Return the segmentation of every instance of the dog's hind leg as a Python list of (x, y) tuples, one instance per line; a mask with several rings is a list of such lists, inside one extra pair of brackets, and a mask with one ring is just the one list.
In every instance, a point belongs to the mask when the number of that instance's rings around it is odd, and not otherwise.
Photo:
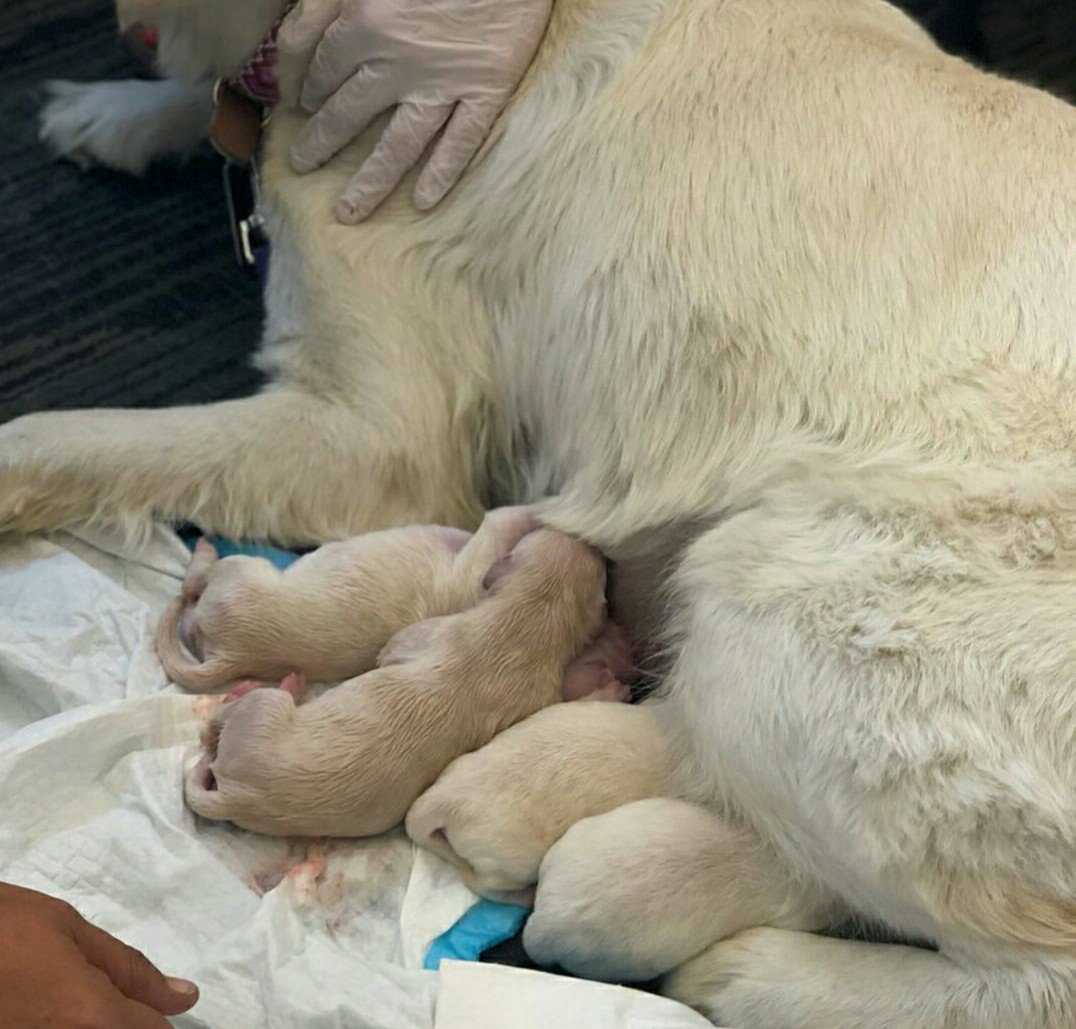
[(662, 992), (693, 1007), (719, 1024), (752, 1029), (942, 1029), (1059, 1029), (1073, 1025), (1073, 971), (1002, 952), (988, 967), (913, 947), (829, 939), (807, 933), (776, 929), (753, 929), (712, 946), (666, 979)]
[(283, 386), (245, 399), (202, 406), (147, 410), (90, 410), (31, 414), (0, 427), (0, 531), (37, 532), (85, 522), (117, 522), (136, 532), (152, 518), (194, 522), (206, 531), (242, 538), (266, 538), (285, 544), (312, 544), (394, 525), (433, 522), (472, 527), (481, 510), (467, 484), (467, 458), (446, 433), (438, 442), (388, 432), (350, 407)]
[[(1075, 1025), (1076, 915), (1072, 817), (1074, 712), (1071, 703), (1072, 515), (1071, 488), (1061, 476), (993, 483), (985, 473), (948, 506), (945, 480), (919, 475), (917, 491), (901, 498), (897, 477), (888, 478), (889, 497), (859, 473), (803, 488), (783, 487), (703, 536), (690, 547), (678, 574), (680, 650), (664, 686), (674, 731), (690, 725), (694, 781), (750, 822), (796, 874), (821, 884), (862, 917), (938, 945), (937, 953), (899, 946), (833, 941), (779, 927), (738, 934), (691, 961), (669, 983), (670, 994), (739, 1029), (1058, 1029)], [(1058, 528), (1048, 551), (1033, 533), (1040, 521)]]

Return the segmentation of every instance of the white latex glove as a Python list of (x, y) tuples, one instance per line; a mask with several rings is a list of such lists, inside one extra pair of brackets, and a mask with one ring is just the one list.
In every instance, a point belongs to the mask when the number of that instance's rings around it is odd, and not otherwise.
[(335, 210), (340, 221), (353, 224), (365, 218), (388, 196), (443, 129), (416, 183), (414, 202), (423, 211), (436, 205), (459, 179), (533, 60), (551, 14), (552, 0), (304, 0), (281, 27), (280, 46), (306, 53), (319, 38), (302, 90), (301, 106), (314, 114), (291, 150), (291, 162), (296, 172), (308, 172), (326, 162), (388, 108), (397, 107), (376, 148), (346, 188)]

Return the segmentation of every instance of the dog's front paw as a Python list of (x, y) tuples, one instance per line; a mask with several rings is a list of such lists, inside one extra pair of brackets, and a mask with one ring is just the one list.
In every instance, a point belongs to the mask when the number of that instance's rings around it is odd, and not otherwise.
[[(0, 427), (0, 533), (33, 531), (44, 526), (39, 522), (42, 509), (49, 506), (49, 497), (53, 495), (45, 468), (41, 465), (36, 472), (32, 456), (35, 448), (36, 428), (43, 421), (43, 415), (27, 415)], [(47, 452), (42, 448), (42, 456)]]
[(39, 412), (23, 416), (0, 426), (0, 533), (29, 533), (64, 528), (74, 523), (93, 520), (97, 512), (96, 493), (84, 474), (80, 474), (80, 444), (96, 439), (94, 419), (79, 420), (77, 412)]
[(170, 81), (148, 82), (140, 79), (114, 82), (82, 83), (55, 81), (47, 83), (46, 88), (50, 98), (41, 111), (39, 137), (59, 157), (73, 161), (83, 168), (100, 165), (135, 175), (142, 175), (149, 164), (157, 158), (189, 151), (204, 136), (211, 112), (211, 98), (206, 87), (194, 87)]

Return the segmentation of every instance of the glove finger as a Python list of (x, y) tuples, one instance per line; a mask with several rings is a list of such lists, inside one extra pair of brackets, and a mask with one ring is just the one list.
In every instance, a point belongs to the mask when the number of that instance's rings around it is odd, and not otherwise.
[(421, 210), (427, 210), (439, 203), (459, 179), (488, 136), (501, 108), (490, 105), (477, 105), (461, 102), (456, 108), (417, 182), (414, 197), (416, 206)]
[(394, 103), (386, 78), (364, 66), (307, 122), (290, 151), (290, 159), (293, 169), (300, 173), (308, 172), (324, 164), (365, 129), (373, 119)]
[(342, 0), (301, 0), (297, 7), (288, 14), (281, 26), (277, 36), (278, 47), (283, 55), (300, 55), (313, 49), (329, 28), (340, 17)]
[(345, 12), (328, 26), (315, 50), (302, 85), (299, 106), (311, 113), (315, 112), (362, 68), (370, 56), (362, 45), (361, 35), (357, 41), (354, 26), (347, 18)]
[(373, 152), (347, 186), (336, 207), (337, 219), (347, 224), (354, 224), (366, 218), (396, 187), (404, 176), (419, 160), (429, 144), (452, 114), (452, 105), (419, 105), (404, 103), (399, 106)]

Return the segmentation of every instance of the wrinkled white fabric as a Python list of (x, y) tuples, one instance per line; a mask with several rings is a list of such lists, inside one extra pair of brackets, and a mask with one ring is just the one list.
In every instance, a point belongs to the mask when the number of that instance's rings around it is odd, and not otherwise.
[(705, 1029), (711, 1029), (710, 1021), (685, 1006), (661, 997), (600, 983), (587, 983), (582, 990), (578, 981), (520, 969), (479, 964), (445, 961), (441, 969), (440, 998), (438, 1002), (435, 1029), (571, 1029)]
[(552, 0), (304, 0), (281, 27), (280, 47), (309, 53), (313, 39), (318, 39), (303, 87), (301, 105), (314, 114), (292, 150), (292, 166), (300, 173), (321, 166), (387, 109), (396, 108), (375, 149), (351, 181), (337, 205), (337, 218), (350, 224), (364, 219), (382, 202), (440, 134), (418, 178), (414, 192), (415, 204), (424, 211), (438, 203), (457, 181), (481, 145), (533, 59), (550, 18)]
[(414, 848), (401, 831), (364, 841), (280, 841), (200, 821), (182, 803), (182, 775), (217, 698), (191, 697), (167, 685), (152, 648), (157, 612), (176, 594), (188, 554), (175, 535), (161, 528), (147, 547), (125, 557), (119, 543), (102, 535), (14, 541), (0, 543), (0, 829), (0, 879), (68, 899), (89, 919), (145, 952), (159, 967), (199, 982), (202, 997), (192, 1012), (172, 1020), (179, 1029), (432, 1029), (438, 977), (420, 966), (431, 941), (451, 926), (475, 900), (450, 867)]
[[(445, 974), (421, 970), (430, 943), (454, 924), (476, 899), (447, 864), (413, 847), (401, 831), (362, 841), (276, 840), (197, 820), (182, 802), (183, 767), (197, 754), (198, 735), (220, 698), (190, 696), (166, 684), (152, 646), (157, 615), (178, 590), (189, 554), (174, 534), (162, 528), (136, 553), (105, 533), (0, 542), (0, 880), (41, 890), (73, 903), (85, 917), (140, 949), (165, 972), (196, 980), (202, 995), (194, 1010), (171, 1021), (179, 1029), (440, 1029), (494, 1025), (499, 1029), (526, 1029), (533, 1025), (634, 1025), (608, 1021), (612, 1010), (650, 1011), (654, 998), (617, 990), (614, 1009), (606, 986), (537, 975), (526, 980), (528, 992), (550, 983), (549, 1011), (572, 1010), (578, 1020), (535, 1022), (532, 1013), (547, 1007), (504, 1001), (485, 1009), (487, 1000), (515, 987), (497, 969), (455, 975), (442, 1020), (438, 995)], [(487, 1010), (495, 1022), (460, 1022), (466, 1010)], [(694, 1026), (690, 1020), (668, 1022), (669, 1029)]]

